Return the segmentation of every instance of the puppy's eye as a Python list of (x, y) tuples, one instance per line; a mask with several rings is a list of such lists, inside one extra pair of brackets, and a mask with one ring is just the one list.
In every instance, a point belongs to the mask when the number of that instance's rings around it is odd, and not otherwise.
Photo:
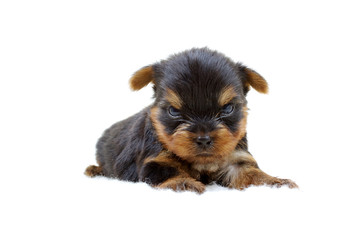
[(234, 108), (235, 108), (233, 104), (225, 104), (227, 105), (223, 106), (221, 113), (222, 116), (230, 115), (234, 110)]
[(180, 111), (177, 109), (171, 106), (170, 106), (168, 110), (170, 116), (175, 117), (180, 117), (181, 115)]

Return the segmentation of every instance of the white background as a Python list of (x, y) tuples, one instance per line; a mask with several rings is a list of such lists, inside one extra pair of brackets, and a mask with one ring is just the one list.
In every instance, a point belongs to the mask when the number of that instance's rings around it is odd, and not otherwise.
[[(354, 1), (145, 1), (14, 1), (0, 2), (0, 101), (1, 107), (0, 130), (1, 162), (0, 239), (273, 239), (359, 239), (359, 141), (360, 131), (359, 102), (360, 24), (359, 8)], [(300, 186), (300, 190), (276, 189), (265, 187), (253, 187), (241, 192), (211, 185), (203, 195), (154, 190), (142, 183), (135, 184), (101, 178), (91, 179), (83, 175), (84, 168), (95, 163), (95, 144), (102, 131), (116, 121), (126, 118), (151, 103), (151, 87), (132, 93), (128, 86), (128, 78), (139, 68), (165, 58), (170, 54), (194, 47), (205, 47), (215, 49), (256, 70), (269, 81), (270, 93), (264, 96), (251, 90), (248, 97), (250, 110), (248, 132), (250, 150), (263, 170), (272, 175), (293, 179)]]

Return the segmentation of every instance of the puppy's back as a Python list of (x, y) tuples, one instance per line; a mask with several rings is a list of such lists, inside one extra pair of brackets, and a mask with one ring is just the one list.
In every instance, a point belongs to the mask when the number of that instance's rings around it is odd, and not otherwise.
[(140, 112), (120, 122), (116, 123), (106, 130), (98, 141), (96, 148), (97, 148), (96, 158), (102, 172), (100, 175), (117, 178), (129, 181), (138, 181), (138, 168), (147, 157), (158, 154), (161, 150), (161, 145), (157, 140), (156, 136), (149, 117), (150, 111), (150, 106)]

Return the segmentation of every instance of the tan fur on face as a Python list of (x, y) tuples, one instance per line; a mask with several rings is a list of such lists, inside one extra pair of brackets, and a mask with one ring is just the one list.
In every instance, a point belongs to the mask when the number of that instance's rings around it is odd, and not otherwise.
[(240, 141), (246, 134), (247, 118), (248, 114), (248, 110), (247, 106), (244, 106), (242, 109), (242, 111), (243, 115), (241, 120), (239, 124), (239, 135), (238, 137)]
[(151, 108), (151, 119), (155, 128), (160, 142), (164, 144), (165, 148), (174, 153), (180, 157), (184, 158), (189, 157), (189, 153), (195, 152), (195, 147), (192, 140), (195, 136), (191, 136), (190, 133), (184, 130), (188, 125), (183, 124), (178, 127), (176, 132), (172, 135), (167, 134), (164, 126), (158, 121), (159, 111), (158, 107)]
[(185, 130), (189, 125), (187, 124), (181, 124), (172, 135), (167, 134), (163, 125), (158, 120), (159, 111), (158, 107), (153, 107), (151, 110), (151, 119), (158, 135), (159, 140), (167, 149), (183, 159), (191, 163), (200, 163), (221, 162), (223, 158), (232, 153), (238, 143), (246, 134), (246, 122), (247, 116), (246, 107), (243, 108), (243, 117), (239, 123), (239, 129), (237, 132), (233, 133), (223, 125), (219, 124), (217, 129), (208, 134), (213, 140), (213, 148), (211, 151), (212, 156), (197, 156), (197, 147), (194, 140), (198, 135)]
[(151, 66), (148, 66), (141, 69), (134, 73), (129, 82), (132, 90), (138, 90), (144, 87), (150, 83), (151, 82), (153, 82), (154, 84), (153, 70)]
[(166, 94), (166, 98), (169, 103), (175, 108), (177, 109), (181, 109), (183, 103), (179, 95), (177, 94), (173, 91), (169, 89), (168, 89)]
[(237, 95), (233, 87), (230, 86), (230, 87), (225, 88), (221, 93), (219, 97), (219, 101), (218, 101), (220, 106), (223, 106), (229, 103), (233, 98), (237, 96)]

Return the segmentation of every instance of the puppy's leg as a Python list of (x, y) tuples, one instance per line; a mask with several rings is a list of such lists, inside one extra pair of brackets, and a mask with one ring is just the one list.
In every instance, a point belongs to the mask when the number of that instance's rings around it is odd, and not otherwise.
[(205, 191), (205, 185), (190, 176), (187, 169), (170, 153), (162, 152), (158, 156), (153, 158), (149, 158), (145, 160), (140, 172), (140, 179), (154, 187), (163, 188), (167, 188), (171, 189), (175, 191), (183, 191), (187, 190), (196, 192), (201, 193)]
[(101, 164), (99, 160), (97, 158), (97, 162), (99, 166), (93, 165), (88, 166), (85, 171), (84, 174), (87, 176), (92, 177), (99, 176), (103, 176), (105, 175)]
[(157, 186), (160, 188), (167, 188), (171, 189), (175, 191), (186, 191), (184, 190), (192, 191), (196, 192), (200, 194), (204, 192), (205, 190), (205, 185), (199, 181), (195, 180), (195, 179), (188, 176), (180, 177), (182, 176), (176, 176), (178, 177), (171, 178), (159, 185)]
[(93, 165), (91, 165), (87, 167), (85, 171), (85, 175), (90, 176), (88, 177), (103, 176), (104, 174), (102, 168), (102, 167), (97, 166)]
[(298, 188), (296, 183), (288, 179), (282, 179), (275, 177), (273, 177), (260, 170), (256, 162), (252, 156), (248, 152), (239, 150), (235, 152), (230, 156), (228, 160), (229, 164), (224, 167), (219, 173), (218, 182), (219, 183), (230, 188), (240, 189), (241, 190), (250, 186), (251, 185), (259, 186), (260, 185), (266, 185), (279, 187), (283, 186), (287, 186), (290, 188)]

